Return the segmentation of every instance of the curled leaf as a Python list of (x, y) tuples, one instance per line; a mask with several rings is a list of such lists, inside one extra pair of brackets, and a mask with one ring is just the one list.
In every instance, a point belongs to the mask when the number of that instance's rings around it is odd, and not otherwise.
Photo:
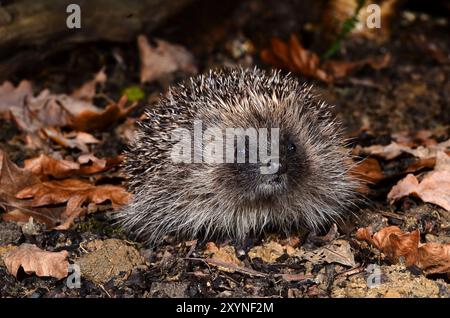
[(3, 258), (6, 267), (11, 274), (16, 277), (20, 268), (22, 267), (26, 274), (35, 274), (40, 277), (54, 277), (58, 279), (62, 279), (68, 275), (68, 268), (69, 264), (67, 260), (68, 255), (68, 251), (52, 252), (45, 251), (32, 244), (22, 244), (21, 246), (6, 253)]
[(418, 230), (408, 233), (403, 232), (398, 226), (389, 226), (373, 234), (370, 227), (357, 229), (356, 238), (365, 241), (373, 245), (388, 256), (392, 260), (397, 262), (403, 259), (406, 266), (410, 266), (414, 265), (420, 268), (427, 274), (440, 273), (450, 273), (450, 244), (427, 243), (423, 244), (420, 243), (420, 234)]

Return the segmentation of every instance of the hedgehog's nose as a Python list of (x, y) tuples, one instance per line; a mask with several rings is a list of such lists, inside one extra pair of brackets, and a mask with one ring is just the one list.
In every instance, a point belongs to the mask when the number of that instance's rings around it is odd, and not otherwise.
[(284, 174), (288, 171), (287, 170), (286, 164), (281, 162), (277, 160), (269, 160), (269, 161), (265, 166), (271, 173), (269, 174), (280, 175)]

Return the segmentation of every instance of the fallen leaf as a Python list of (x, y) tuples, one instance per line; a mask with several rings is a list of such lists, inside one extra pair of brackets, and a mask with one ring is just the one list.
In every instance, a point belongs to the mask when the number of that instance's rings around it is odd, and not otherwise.
[(409, 131), (403, 131), (392, 133), (392, 137), (398, 144), (412, 148), (415, 148), (419, 146), (431, 146), (437, 144), (436, 139), (432, 138), (433, 132), (429, 130), (425, 130), (421, 129), (413, 132)]
[(130, 195), (123, 187), (110, 185), (103, 185), (95, 186), (88, 182), (77, 179), (65, 179), (63, 180), (57, 180), (47, 181), (35, 184), (22, 190), (16, 194), (16, 198), (21, 199), (31, 199), (29, 202), (30, 206), (36, 207), (54, 204), (58, 204), (67, 202), (67, 215), (73, 209), (79, 208), (84, 202), (92, 202), (98, 204), (102, 203), (108, 200), (112, 202), (113, 207), (116, 208), (127, 203), (130, 199)]
[(72, 132), (67, 134), (63, 134), (59, 129), (53, 128), (43, 128), (42, 133), (51, 140), (65, 148), (75, 149), (79, 149), (84, 153), (88, 153), (89, 149), (88, 144), (96, 144), (100, 142), (100, 141), (90, 134), (81, 131), (77, 132)]
[(280, 244), (276, 242), (272, 241), (266, 243), (261, 246), (256, 246), (251, 249), (248, 253), (248, 255), (250, 259), (257, 258), (261, 258), (264, 262), (269, 263), (273, 263), (286, 252), (286, 249)]
[(345, 240), (338, 239), (322, 247), (312, 251), (299, 250), (296, 256), (302, 259), (310, 261), (314, 264), (330, 263), (337, 263), (345, 266), (354, 267), (356, 266), (353, 253), (350, 246), (349, 242)]
[(140, 76), (141, 82), (150, 82), (158, 79), (166, 75), (174, 72), (180, 70), (194, 76), (198, 72), (192, 54), (183, 47), (179, 45), (172, 44), (162, 40), (155, 40), (156, 44), (156, 48), (150, 45), (145, 35), (139, 35), (137, 40), (140, 56), (141, 65)]
[(79, 113), (75, 116), (70, 119), (69, 127), (70, 125), (75, 130), (87, 132), (96, 131), (101, 131), (110, 128), (112, 124), (113, 124), (119, 120), (123, 119), (137, 106), (137, 102), (129, 106), (126, 106), (127, 102), (127, 98), (124, 94), (117, 103), (109, 104), (105, 109), (101, 111), (93, 110), (85, 110)]
[(398, 262), (403, 259), (406, 266), (410, 266), (414, 265), (423, 270), (426, 274), (445, 273), (450, 273), (450, 244), (429, 243), (421, 244), (419, 229), (410, 233), (406, 233), (396, 226), (389, 226), (373, 234), (371, 227), (361, 228), (357, 230), (356, 237), (359, 240), (363, 240), (373, 245), (388, 256), (393, 261)]
[(48, 225), (53, 223), (52, 221), (56, 215), (59, 215), (63, 209), (59, 207), (54, 209), (50, 209), (46, 207), (38, 208), (32, 208), (25, 202), (16, 198), (15, 196), (17, 192), (29, 186), (39, 183), (39, 179), (33, 174), (30, 171), (20, 168), (12, 162), (10, 160), (4, 152), (0, 150), (0, 206), (5, 212), (1, 216), (4, 221), (24, 222), (28, 222), (29, 218), (32, 217)]
[(303, 281), (314, 278), (314, 275), (306, 275), (301, 273), (299, 274), (278, 274), (277, 276), (281, 277), (282, 278), (286, 281), (290, 282), (299, 281)]
[(434, 158), (427, 158), (425, 159), (419, 159), (413, 162), (406, 168), (405, 173), (413, 173), (421, 170), (427, 168), (431, 169), (434, 168), (436, 161), (436, 159)]
[(405, 178), (401, 180), (392, 188), (387, 197), (391, 204), (401, 198), (410, 195), (414, 195), (420, 198), (425, 202), (433, 203), (449, 211), (450, 211), (450, 156), (440, 151), (437, 155), (435, 167), (433, 171), (427, 173), (420, 182), (413, 174), (408, 174)]
[(28, 159), (24, 161), (24, 169), (31, 172), (35, 175), (40, 177), (47, 176), (51, 176), (55, 178), (63, 178), (68, 176), (72, 174), (79, 169), (80, 165), (76, 162), (65, 160), (58, 160), (44, 154), (41, 154), (39, 157)]
[(364, 153), (383, 158), (387, 160), (391, 160), (395, 158), (404, 153), (410, 154), (418, 158), (423, 159), (435, 158), (437, 153), (442, 151), (450, 153), (450, 138), (449, 140), (436, 144), (430, 144), (427, 146), (420, 146), (416, 148), (412, 148), (408, 146), (395, 142), (391, 142), (390, 144), (385, 146), (381, 145), (373, 145), (362, 149)]
[(24, 169), (20, 168), (10, 160), (6, 154), (0, 148), (0, 201), (2, 198), (2, 194), (8, 196), (13, 196), (19, 191), (28, 186), (33, 185), (39, 182), (39, 179), (30, 172)]
[[(129, 201), (130, 195), (123, 187), (111, 185), (103, 185), (95, 186), (86, 181), (75, 179), (54, 180), (42, 182), (30, 171), (18, 167), (8, 159), (4, 153), (0, 150), (0, 207), (6, 211), (2, 215), (3, 221), (27, 222), (31, 217), (37, 221), (46, 224), (48, 228), (67, 229), (72, 225), (75, 218), (85, 214), (87, 209), (81, 205), (91, 202), (97, 204), (110, 200), (115, 209)], [(47, 172), (58, 175), (69, 173), (74, 166), (65, 162), (61, 164), (57, 163), (58, 168), (44, 167), (56, 163), (50, 159), (46, 159), (45, 156), (37, 159), (29, 168), (40, 174)], [(87, 156), (81, 159), (83, 163), (76, 172), (81, 173), (91, 172), (96, 169), (85, 165), (93, 160), (94, 156)], [(116, 165), (120, 162), (120, 157), (107, 159), (104, 168)], [(65, 207), (60, 205), (67, 202)]]
[(336, 79), (345, 77), (349, 75), (359, 69), (367, 65), (368, 66), (375, 70), (383, 69), (389, 65), (392, 56), (388, 53), (381, 56), (375, 57), (371, 57), (367, 58), (357, 61), (349, 61), (327, 60), (323, 65), (324, 69), (332, 75)]
[(418, 250), (418, 259), (416, 265), (420, 268), (424, 269), (428, 274), (437, 273), (450, 273), (450, 244), (427, 243), (420, 246)]
[(26, 100), (28, 96), (32, 96), (33, 92), (31, 82), (24, 80), (19, 83), (16, 88), (11, 82), (4, 82), (0, 87), (0, 113), (7, 114), (12, 110), (10, 109), (19, 105), (24, 105)]
[(68, 252), (64, 250), (59, 252), (51, 252), (45, 251), (32, 244), (23, 244), (16, 248), (6, 253), (3, 258), (6, 268), (13, 276), (17, 277), (18, 271), (22, 267), (26, 274), (35, 274), (40, 277), (53, 277), (59, 279), (67, 277), (69, 264), (67, 260)]
[[(68, 126), (80, 131), (91, 131), (109, 128), (111, 124), (126, 117), (126, 115), (136, 106), (135, 104), (125, 107), (128, 99), (124, 96), (116, 103), (109, 104), (104, 110), (95, 106), (89, 101), (62, 94), (53, 94), (47, 89), (42, 91), (35, 98), (32, 94), (31, 84), (25, 81), (14, 87), (11, 83), (7, 82), (0, 86), (0, 114), (6, 114), (14, 119), (21, 130), (30, 133), (36, 132), (43, 128)], [(96, 81), (103, 80), (100, 74)], [(86, 93), (80, 94), (85, 97)]]
[(417, 249), (419, 242), (419, 231), (417, 230), (410, 233), (405, 233), (399, 228), (395, 226), (390, 226), (383, 229), (373, 235), (370, 228), (359, 228), (356, 234), (357, 239), (367, 241), (383, 251), (389, 258), (397, 262), (403, 257), (405, 261), (406, 266), (412, 266), (415, 262), (417, 258)]
[(31, 217), (45, 224), (50, 228), (59, 223), (59, 217), (64, 210), (64, 207), (51, 207), (53, 208), (44, 207), (34, 208), (28, 205), (28, 202), (16, 198), (15, 195), (21, 190), (35, 184), (40, 182), (38, 178), (31, 172), (18, 167), (12, 162), (9, 159), (4, 152), (0, 151), (0, 207), (6, 212), (1, 215), (4, 221), (24, 222), (24, 223), (28, 222)]
[(371, 57), (357, 61), (346, 61), (328, 60), (324, 63), (321, 62), (319, 56), (315, 53), (304, 48), (296, 36), (293, 33), (287, 43), (277, 38), (272, 38), (270, 48), (261, 51), (261, 59), (268, 64), (280, 68), (286, 69), (294, 73), (297, 73), (307, 77), (314, 78), (329, 83), (339, 78), (345, 77), (356, 70), (361, 68), (367, 65), (375, 70), (384, 68), (389, 65), (391, 57), (388, 53), (379, 57)]
[(24, 169), (31, 172), (42, 180), (48, 179), (49, 176), (58, 179), (66, 178), (70, 176), (83, 175), (87, 175), (105, 171), (119, 164), (122, 160), (121, 156), (105, 159), (100, 159), (91, 154), (83, 154), (78, 157), (77, 162), (66, 160), (61, 160), (55, 159), (42, 153), (39, 157), (25, 160), (24, 165)]
[(338, 236), (339, 234), (337, 225), (334, 223), (330, 228), (327, 234), (323, 236), (319, 236), (316, 234), (312, 232), (308, 235), (307, 241), (313, 243), (317, 245), (322, 245), (330, 243), (335, 240)]
[(301, 44), (297, 37), (293, 33), (290, 37), (289, 42), (286, 43), (277, 38), (272, 38), (271, 43), (271, 48), (261, 51), (261, 59), (267, 63), (278, 68), (284, 68), (296, 73), (302, 74), (307, 77), (315, 78), (327, 82), (331, 82), (333, 79), (331, 75), (326, 73), (320, 66), (320, 59), (316, 53), (306, 50)]
[(350, 175), (364, 182), (360, 182), (358, 189), (356, 189), (359, 193), (368, 194), (369, 190), (367, 183), (376, 184), (386, 178), (379, 163), (377, 159), (368, 157), (361, 161), (357, 164), (353, 166), (351, 170), (349, 171)]
[[(215, 261), (221, 262), (225, 264), (232, 264), (236, 266), (242, 266), (242, 262), (237, 258), (235, 250), (233, 246), (227, 245), (222, 247), (218, 247), (215, 243), (211, 242), (207, 242), (205, 252), (212, 255), (210, 258)], [(230, 272), (229, 266), (225, 268), (221, 267), (221, 270)], [(232, 269), (231, 272), (235, 272)]]
[[(32, 133), (38, 131), (41, 127), (58, 125), (63, 126), (66, 124), (67, 112), (55, 99), (51, 99), (47, 90), (40, 93), (37, 97), (33, 97), (32, 92), (31, 83), (23, 81), (10, 93), (11, 97), (6, 99), (6, 100), (0, 96), (0, 113), (7, 113), (15, 120), (17, 127), (23, 131)], [(6, 92), (11, 87), (6, 83), (1, 87), (7, 87)]]
[(71, 94), (72, 97), (90, 102), (92, 102), (92, 99), (95, 97), (96, 93), (96, 88), (98, 84), (104, 84), (108, 78), (103, 67), (94, 77), (93, 79), (85, 83)]

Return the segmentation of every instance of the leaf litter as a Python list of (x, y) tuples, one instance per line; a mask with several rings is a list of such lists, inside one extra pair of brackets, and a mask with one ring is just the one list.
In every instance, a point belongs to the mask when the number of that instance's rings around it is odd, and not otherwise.
[[(111, 267), (97, 267), (99, 260), (120, 259), (109, 252), (120, 247), (108, 241), (110, 234), (99, 234), (85, 228), (103, 218), (97, 213), (78, 224), (84, 228), (74, 228), (72, 218), (85, 214), (97, 202), (109, 202), (116, 207), (124, 203), (129, 194), (116, 181), (111, 184), (121, 160), (119, 156), (102, 156), (92, 150), (104, 147), (105, 136), (111, 136), (110, 127), (116, 127), (115, 132), (125, 139), (133, 137), (132, 125), (137, 119), (129, 116), (138, 108), (124, 97), (112, 100), (106, 97), (106, 107), (99, 107), (93, 104), (104, 96), (96, 91), (108, 89), (110, 69), (101, 68), (90, 80), (65, 94), (55, 94), (49, 90), (36, 91), (30, 81), (21, 81), (16, 87), (9, 81), (0, 86), (0, 119), (15, 122), (27, 146), (34, 145), (34, 149), (43, 150), (14, 161), (24, 163), (24, 169), (5, 159), (5, 153), (1, 152), (0, 185), (0, 197), (5, 212), (2, 217), (22, 224), (18, 231), (25, 236), (14, 242), (29, 241), (30, 234), (40, 247), (54, 251), (54, 239), (72, 250), (68, 257), (71, 261), (95, 253), (95, 248), (85, 242), (93, 237), (92, 246), (109, 246), (107, 253), (100, 252), (88, 262), (93, 273), (87, 281), (95, 282), (97, 287), (86, 287), (70, 295), (79, 296), (82, 291), (94, 295), (135, 295), (131, 288), (150, 296), (157, 295), (159, 287), (173, 281), (178, 292), (169, 294), (190, 296), (247, 295), (298, 297), (319, 297), (338, 296), (338, 292), (343, 290), (337, 283), (345, 282), (355, 287), (353, 279), (368, 270), (367, 262), (381, 262), (383, 273), (390, 277), (399, 277), (409, 282), (419, 280), (422, 285), (429, 285), (433, 295), (438, 295), (446, 288), (437, 281), (410, 274), (412, 269), (387, 265), (375, 255), (366, 255), (366, 243), (355, 241), (358, 227), (365, 228), (376, 223), (373, 218), (357, 222), (350, 218), (350, 230), (344, 231), (335, 225), (326, 236), (311, 235), (306, 238), (301, 235), (288, 239), (272, 236), (263, 242), (250, 240), (242, 246), (233, 242), (186, 245), (174, 245), (170, 239), (155, 251), (133, 248), (132, 256), (142, 254), (151, 265), (145, 269), (136, 262), (126, 268), (124, 276)], [(433, 218), (438, 214), (437, 226), (428, 226), (434, 219), (417, 220), (408, 207), (412, 196), (425, 196), (419, 188), (429, 173), (437, 172), (438, 164), (437, 154), (442, 151), (448, 154), (449, 148), (442, 138), (437, 142), (429, 131), (418, 132), (415, 137), (391, 133), (392, 145), (371, 143), (364, 145), (356, 155), (363, 157), (352, 173), (369, 183), (366, 193), (370, 196), (376, 191), (379, 199), (381, 224), (390, 224), (394, 215), (399, 228), (379, 234), (384, 227), (374, 226), (378, 231), (374, 234), (368, 230), (364, 237), (370, 244), (386, 253), (392, 261), (411, 263), (428, 274), (446, 273), (448, 265), (445, 258), (448, 252), (446, 245), (428, 240), (431, 235), (445, 235), (446, 210), (419, 202), (420, 207), (427, 206), (430, 212), (424, 218)], [(275, 37), (268, 49), (260, 53), (266, 63), (327, 83), (342, 85), (339, 89), (347, 90), (344, 79), (355, 74), (362, 68), (377, 74), (379, 70), (395, 68), (390, 62), (391, 53), (354, 60), (324, 60), (303, 45), (294, 35), (286, 43)], [(143, 35), (138, 39), (140, 54), (140, 73), (135, 77), (151, 85), (159, 85), (159, 81), (173, 81), (173, 75), (178, 73), (195, 74), (198, 70), (192, 54), (187, 48), (162, 40), (149, 41)], [(386, 196), (393, 185), (408, 172), (413, 173), (417, 183), (413, 192), (403, 191), (401, 196), (392, 200)], [(382, 282), (377, 290), (384, 297), (430, 295), (414, 289), (401, 291), (394, 288), (396, 278), (391, 282)], [(45, 223), (56, 231), (34, 234), (23, 226), (36, 227), (36, 221)], [(127, 83), (125, 87), (137, 87), (138, 97), (129, 99), (144, 102), (148, 87), (134, 83)], [(410, 160), (400, 173), (392, 174), (389, 169), (405, 158)], [(58, 296), (68, 294), (55, 287), (48, 295)], [(362, 276), (363, 292), (373, 296), (366, 282)], [(434, 198), (438, 195), (437, 188), (425, 183)], [(0, 255), (5, 255), (1, 250), (18, 248), (0, 246)], [(420, 233), (427, 242), (420, 244)], [(357, 78), (351, 77), (348, 82), (355, 83)], [(402, 206), (388, 204), (401, 201)], [(18, 263), (28, 263), (23, 257)], [(417, 175), (418, 170), (428, 172)], [(196, 277), (192, 282), (186, 277)], [(327, 286), (333, 286), (331, 293)]]

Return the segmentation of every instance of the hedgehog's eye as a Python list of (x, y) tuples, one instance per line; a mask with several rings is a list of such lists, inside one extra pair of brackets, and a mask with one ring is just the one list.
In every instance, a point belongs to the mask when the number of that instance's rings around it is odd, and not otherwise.
[(287, 146), (287, 149), (288, 153), (295, 153), (296, 149), (296, 147), (294, 143), (290, 142), (289, 142)]

